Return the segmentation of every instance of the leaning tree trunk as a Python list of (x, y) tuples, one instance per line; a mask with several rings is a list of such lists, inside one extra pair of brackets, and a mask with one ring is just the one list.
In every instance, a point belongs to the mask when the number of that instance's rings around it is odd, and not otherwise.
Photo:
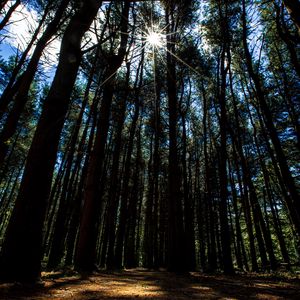
[[(6, 143), (13, 135), (16, 131), (19, 120), (27, 102), (28, 102), (28, 98), (30, 87), (33, 81), (42, 54), (49, 41), (53, 35), (57, 32), (59, 24), (66, 9), (70, 1), (71, 0), (62, 0), (62, 1), (56, 12), (54, 19), (50, 22), (45, 31), (41, 37), (38, 41), (34, 51), (31, 58), (29, 62), (26, 70), (20, 77), (12, 88), (12, 94), (9, 90), (5, 97), (1, 97), (2, 103), (8, 105), (11, 96), (14, 102), (11, 110), (8, 115), (0, 135), (0, 165), (2, 164), (7, 152), (7, 147)], [(15, 89), (16, 89), (15, 94), (13, 94)]]
[(91, 23), (95, 17), (102, 1), (92, 0), (87, 0), (81, 3), (80, 7), (71, 19), (65, 31), (62, 42), (59, 61), (55, 76), (44, 106), (32, 143), (28, 156), (20, 189), (6, 234), (6, 238), (3, 244), (0, 260), (1, 276), (2, 279), (13, 281), (33, 282), (40, 278), (42, 249), (43, 225), (48, 199), (60, 136), (68, 109), (73, 86), (74, 86), (82, 56), (81, 47), (81, 41), (85, 33), (89, 28)]
[(3, 9), (8, 1), (9, 0), (1, 0), (0, 3), (0, 11)]
[[(290, 171), (287, 160), (286, 156), (281, 145), (277, 130), (274, 124), (273, 119), (272, 113), (266, 99), (261, 81), (259, 75), (255, 70), (253, 66), (252, 57), (248, 47), (247, 39), (248, 33), (246, 15), (246, 10), (245, 1), (243, 0), (242, 4), (243, 14), (242, 12), (243, 32), (243, 36), (242, 40), (245, 54), (246, 62), (247, 67), (249, 75), (254, 84), (256, 92), (256, 96), (258, 100), (260, 109), (262, 113), (264, 123), (268, 131), (271, 141), (272, 141), (277, 158), (283, 182), (288, 192), (290, 197), (288, 199), (287, 206), (289, 208), (290, 214), (293, 219), (293, 222), (295, 225), (299, 224), (300, 216), (300, 210), (299, 193), (295, 184), (295, 181)], [(298, 236), (300, 236), (300, 232), (298, 231)], [(296, 225), (295, 228), (299, 229)]]
[(298, 45), (294, 45), (294, 44), (289, 33), (289, 31), (285, 23), (284, 16), (284, 15), (281, 11), (278, 5), (274, 4), (276, 12), (276, 28), (279, 36), (283, 41), (286, 45), (287, 48), (289, 52), (291, 63), (295, 69), (297, 73), (298, 77), (300, 77), (300, 64), (298, 59), (297, 46)]
[[(16, 0), (16, 2), (11, 6), (2, 20), (1, 19), (0, 26), (0, 30), (2, 30), (7, 24), (10, 18), (13, 13), (21, 3), (21, 0)], [(2, 5), (4, 4), (0, 3), (0, 10), (2, 9)]]

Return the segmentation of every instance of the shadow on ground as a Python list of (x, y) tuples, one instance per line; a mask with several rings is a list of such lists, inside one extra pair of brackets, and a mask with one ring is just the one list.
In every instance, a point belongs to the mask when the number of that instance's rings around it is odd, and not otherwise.
[(77, 300), (118, 299), (152, 299), (163, 300), (206, 299), (300, 299), (300, 282), (299, 278), (290, 279), (282, 277), (266, 276), (254, 274), (229, 276), (219, 275), (205, 275), (200, 273), (180, 274), (176, 274), (163, 271), (127, 270), (122, 272), (105, 272), (87, 275), (54, 273), (45, 273), (43, 277), (44, 282), (44, 286), (28, 286), (17, 284), (0, 284), (0, 299), (7, 300), (29, 299), (34, 300), (56, 299)]

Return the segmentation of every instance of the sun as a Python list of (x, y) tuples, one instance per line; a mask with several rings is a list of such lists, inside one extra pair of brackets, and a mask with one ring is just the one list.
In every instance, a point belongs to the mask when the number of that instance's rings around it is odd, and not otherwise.
[(152, 29), (149, 29), (147, 34), (146, 36), (146, 40), (151, 46), (158, 47), (162, 47), (163, 45), (163, 34)]

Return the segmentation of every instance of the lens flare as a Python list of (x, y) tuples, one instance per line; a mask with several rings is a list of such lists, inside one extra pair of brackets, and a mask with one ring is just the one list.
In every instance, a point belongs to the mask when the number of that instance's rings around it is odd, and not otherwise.
[(146, 41), (151, 45), (157, 47), (162, 47), (163, 43), (163, 35), (161, 33), (154, 31), (152, 30), (153, 29), (149, 30), (147, 35), (146, 36)]

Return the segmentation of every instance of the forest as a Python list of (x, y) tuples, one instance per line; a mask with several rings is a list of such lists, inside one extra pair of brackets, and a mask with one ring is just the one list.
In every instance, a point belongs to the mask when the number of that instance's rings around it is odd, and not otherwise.
[[(300, 274), (300, 2), (296, 0), (123, 0), (102, 1), (98, 0), (0, 0), (0, 282), (17, 282), (30, 284), (40, 282), (44, 275), (67, 270), (73, 274), (94, 274), (100, 272), (129, 272), (127, 276), (136, 276), (133, 270), (163, 270), (169, 274), (218, 274), (223, 277), (238, 274)], [(26, 36), (18, 35), (27, 18)]]

